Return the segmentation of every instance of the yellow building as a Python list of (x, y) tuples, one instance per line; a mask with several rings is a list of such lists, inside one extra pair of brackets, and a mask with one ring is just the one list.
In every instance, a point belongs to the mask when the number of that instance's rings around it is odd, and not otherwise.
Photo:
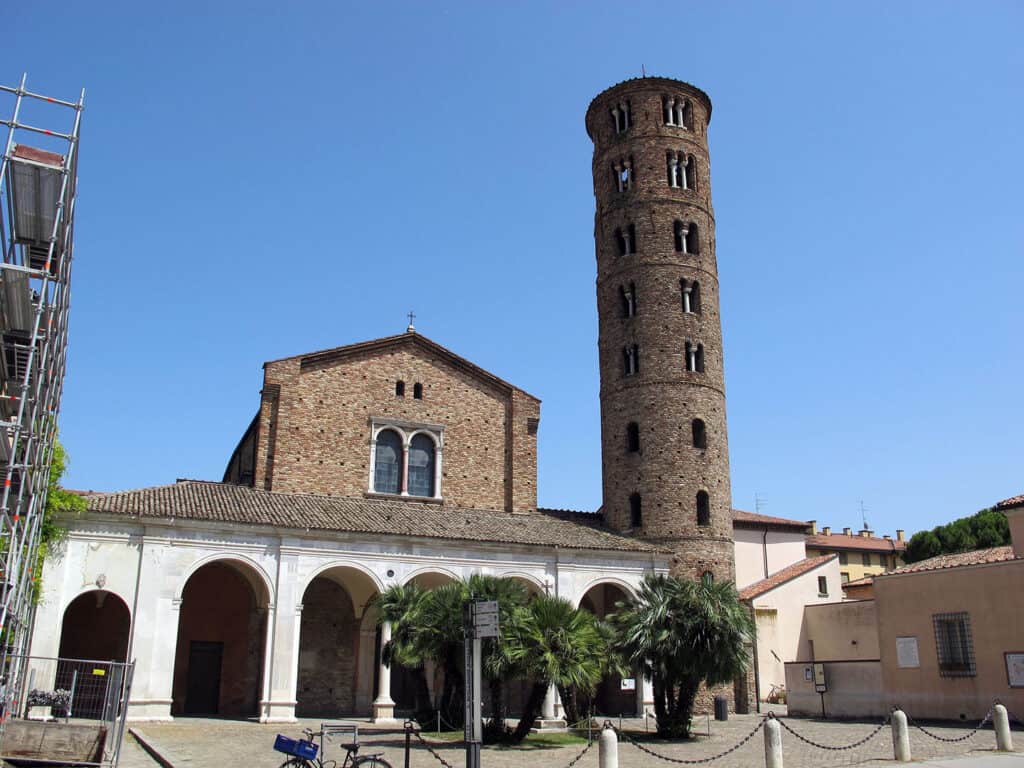
[(808, 522), (811, 530), (806, 540), (806, 554), (808, 558), (834, 554), (838, 554), (841, 579), (844, 583), (887, 572), (904, 565), (903, 555), (906, 545), (904, 531), (897, 528), (895, 540), (889, 536), (876, 537), (873, 531), (865, 529), (855, 533), (849, 528), (844, 528), (842, 533), (833, 533), (830, 527), (823, 527), (820, 533), (814, 520)]

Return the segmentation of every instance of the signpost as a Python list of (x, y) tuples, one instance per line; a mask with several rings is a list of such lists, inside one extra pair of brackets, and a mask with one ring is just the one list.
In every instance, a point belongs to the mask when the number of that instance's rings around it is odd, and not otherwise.
[(482, 721), (481, 702), (482, 692), (481, 669), (481, 638), (499, 637), (498, 601), (470, 601), (464, 604), (463, 613), (465, 656), (465, 718), (464, 733), (466, 745), (466, 768), (480, 768), (480, 750), (482, 739)]

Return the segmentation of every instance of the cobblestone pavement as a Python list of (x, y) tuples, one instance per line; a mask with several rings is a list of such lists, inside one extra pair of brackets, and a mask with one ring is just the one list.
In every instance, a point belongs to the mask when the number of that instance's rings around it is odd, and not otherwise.
[[(243, 765), (249, 768), (276, 768), (286, 758), (271, 749), (277, 732), (299, 738), (303, 727), (319, 728), (320, 720), (304, 720), (297, 724), (262, 725), (255, 722), (182, 718), (170, 723), (147, 723), (138, 725), (147, 737), (174, 756), (175, 768), (224, 765)], [(710, 722), (710, 733), (687, 743), (662, 742), (645, 736), (643, 720), (625, 721), (627, 732), (657, 754), (685, 761), (711, 757), (728, 750), (750, 734), (761, 723), (761, 715), (734, 715), (726, 722)], [(886, 726), (860, 746), (840, 751), (826, 750), (804, 743), (787, 730), (782, 733), (786, 766), (831, 766), (854, 765), (879, 766), (893, 762), (891, 730)], [(484, 747), (481, 762), (485, 768), (522, 768), (525, 761), (532, 767), (566, 768), (585, 745), (510, 749), (498, 747)], [(877, 729), (878, 723), (786, 719), (782, 721), (801, 736), (817, 743), (840, 747), (859, 741)], [(914, 759), (993, 754), (995, 739), (992, 729), (982, 729), (962, 743), (944, 743), (911, 727), (911, 745)], [(384, 731), (364, 723), (360, 725), (361, 753), (380, 752), (396, 768), (403, 768), (404, 736), (400, 729)], [(710, 765), (725, 768), (744, 768), (764, 765), (764, 741), (760, 731), (740, 747)], [(621, 768), (637, 768), (671, 764), (641, 751), (623, 739), (619, 745), (619, 760)], [(466, 765), (462, 744), (433, 740), (427, 732), (423, 736), (449, 764), (456, 768)], [(414, 740), (410, 768), (441, 768), (441, 763)], [(971, 728), (949, 724), (926, 726), (933, 734), (952, 739), (967, 734)], [(577, 768), (598, 768), (597, 744), (576, 764)], [(143, 768), (145, 763), (134, 762), (137, 753), (126, 749), (125, 755), (134, 761), (121, 763), (124, 768)], [(1015, 747), (1024, 749), (1024, 732), (1015, 728)], [(702, 721), (697, 730), (706, 728)]]

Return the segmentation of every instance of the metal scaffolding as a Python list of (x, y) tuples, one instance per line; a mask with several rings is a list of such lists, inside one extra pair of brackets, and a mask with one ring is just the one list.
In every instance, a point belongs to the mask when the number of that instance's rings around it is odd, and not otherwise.
[(25, 90), (25, 75), (17, 87), (0, 86), (0, 99), (11, 101), (10, 119), (0, 118), (8, 133), (0, 167), (0, 242), (4, 251), (0, 271), (0, 474), (4, 479), (0, 500), (0, 702), (4, 706), (0, 718), (18, 710), (24, 670), (17, 660), (26, 657), (38, 579), (38, 553), (65, 370), (79, 136), (84, 89), (77, 102), (60, 100)]

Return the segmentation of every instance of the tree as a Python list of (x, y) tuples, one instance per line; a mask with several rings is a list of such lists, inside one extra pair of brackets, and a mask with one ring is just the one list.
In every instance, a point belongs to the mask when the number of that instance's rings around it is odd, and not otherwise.
[(55, 441), (48, 479), (46, 503), (41, 524), (39, 542), (34, 569), (35, 577), (33, 598), (37, 600), (41, 594), (41, 576), (43, 563), (56, 545), (63, 541), (67, 534), (67, 529), (60, 519), (77, 516), (86, 510), (87, 502), (83, 497), (62, 488), (59, 483), (66, 470), (69, 460), (66, 452), (59, 440)]
[(552, 596), (537, 596), (517, 612), (512, 624), (501, 636), (509, 659), (509, 668), (516, 674), (530, 680), (531, 685), (523, 711), (511, 739), (520, 742), (531, 731), (551, 683), (561, 689), (582, 690), (592, 693), (598, 686), (607, 668), (611, 649), (597, 619), (587, 610), (574, 608), (566, 599)]
[(984, 548), (1008, 545), (1010, 540), (1008, 523), (1004, 514), (994, 509), (984, 509), (971, 516), (958, 519), (946, 524), (937, 526), (930, 531), (919, 531), (910, 538), (904, 556), (905, 563), (913, 563), (943, 554), (950, 554)]
[(652, 680), (658, 735), (668, 738), (688, 738), (694, 700), (702, 683), (713, 686), (730, 682), (745, 673), (750, 663), (749, 647), (754, 637), (753, 619), (730, 582), (694, 581), (662, 575), (648, 575), (641, 585), (638, 596), (618, 603), (610, 619), (618, 634), (617, 643), (620, 650), (631, 665), (640, 667)]

